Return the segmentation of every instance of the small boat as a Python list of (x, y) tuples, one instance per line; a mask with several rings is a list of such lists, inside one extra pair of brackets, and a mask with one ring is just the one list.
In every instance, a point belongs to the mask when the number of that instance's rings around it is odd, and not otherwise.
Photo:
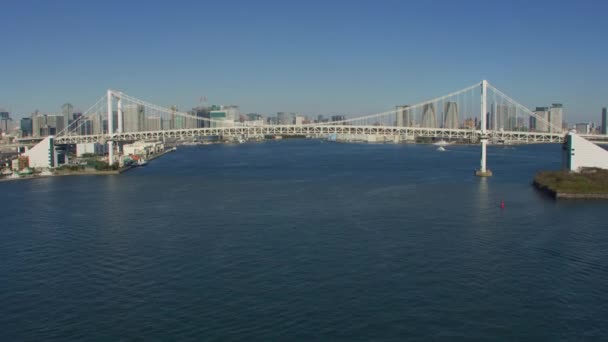
[(138, 159), (137, 164), (139, 166), (143, 166), (147, 165), (148, 162), (142, 158), (140, 159)]
[(446, 151), (446, 150), (443, 146), (439, 146), (437, 149), (437, 151)]
[(436, 142), (432, 145), (439, 146), (445, 146), (449, 144), (449, 143), (444, 140), (441, 140)]

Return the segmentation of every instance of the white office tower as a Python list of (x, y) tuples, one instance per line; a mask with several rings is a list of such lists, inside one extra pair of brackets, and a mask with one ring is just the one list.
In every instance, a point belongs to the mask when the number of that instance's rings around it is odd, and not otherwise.
[(563, 133), (563, 104), (555, 103), (551, 105), (549, 112), (549, 122), (550, 124), (549, 131), (555, 133)]

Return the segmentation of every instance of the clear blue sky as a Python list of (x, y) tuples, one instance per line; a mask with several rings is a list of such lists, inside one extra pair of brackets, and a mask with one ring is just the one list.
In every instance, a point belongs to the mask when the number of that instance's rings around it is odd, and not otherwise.
[(564, 102), (567, 121), (598, 120), (601, 106), (608, 104), (608, 1), (328, 1), (164, 1), (161, 5), (151, 1), (4, 1), (0, 6), (2, 29), (0, 33), (0, 105), (20, 115), (39, 109), (44, 112), (57, 112), (62, 103), (69, 101), (80, 109), (87, 109), (110, 87), (161, 105), (178, 104), (183, 110), (196, 106), (203, 95), (213, 104), (239, 104), (243, 112), (301, 111), (308, 114), (344, 112), (350, 114), (378, 112), (402, 103), (412, 103), (467, 86), (485, 78), (512, 97), (530, 107), (556, 102)]

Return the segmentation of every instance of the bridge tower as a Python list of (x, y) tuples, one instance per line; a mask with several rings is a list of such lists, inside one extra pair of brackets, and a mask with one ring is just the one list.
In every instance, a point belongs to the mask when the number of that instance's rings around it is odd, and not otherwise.
[(480, 169), (476, 170), (476, 175), (480, 177), (488, 177), (492, 176), (492, 172), (487, 168), (487, 143), (488, 139), (487, 126), (487, 107), (486, 103), (487, 91), (487, 81), (482, 79), (481, 86), (481, 128), (480, 132), (481, 152)]
[[(108, 88), (107, 93), (107, 111), (108, 133), (108, 162), (111, 166), (114, 161), (114, 143), (113, 141), (114, 133), (123, 133), (123, 124), (122, 101), (122, 93), (118, 92), (115, 92)], [(113, 99), (116, 98), (117, 102), (117, 127), (116, 132), (114, 132), (113, 107)]]

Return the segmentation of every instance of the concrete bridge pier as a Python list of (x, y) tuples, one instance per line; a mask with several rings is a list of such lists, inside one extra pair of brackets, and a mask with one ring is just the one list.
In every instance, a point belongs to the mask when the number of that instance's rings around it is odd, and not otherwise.
[(481, 152), (480, 169), (476, 171), (476, 176), (483, 177), (488, 177), (492, 176), (492, 172), (491, 171), (487, 169), (487, 137), (482, 137), (481, 140)]
[(481, 112), (480, 110), (481, 118), (481, 136), (480, 140), (481, 144), (481, 154), (480, 169), (475, 172), (476, 176), (483, 177), (488, 177), (492, 176), (492, 172), (487, 169), (487, 140), (488, 142), (487, 129), (486, 115), (487, 109), (486, 105), (487, 85), (487, 81), (483, 80), (481, 83)]
[(114, 146), (113, 141), (108, 141), (108, 164), (111, 166), (113, 164), (114, 160)]

